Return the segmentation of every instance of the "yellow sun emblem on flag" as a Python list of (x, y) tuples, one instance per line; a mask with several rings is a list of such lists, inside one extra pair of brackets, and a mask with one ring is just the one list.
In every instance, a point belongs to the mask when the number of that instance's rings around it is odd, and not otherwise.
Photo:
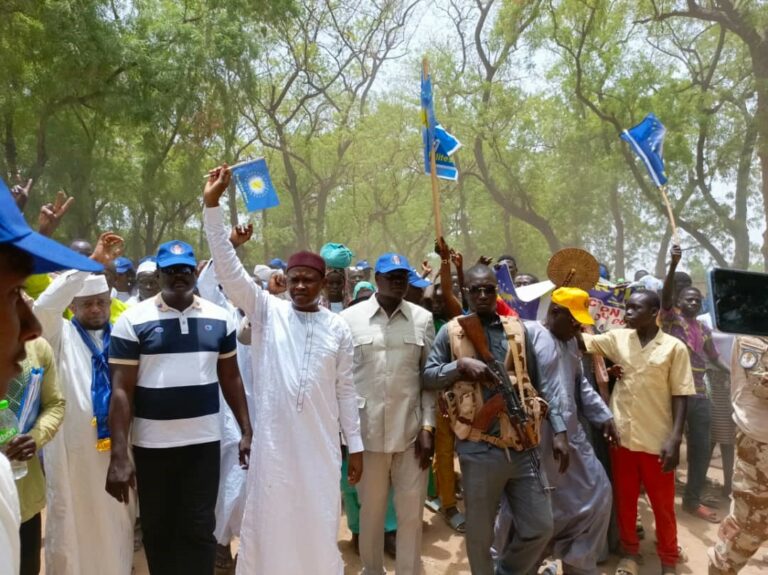
[(263, 194), (265, 189), (265, 184), (263, 179), (259, 176), (255, 176), (248, 180), (248, 184), (249, 192), (254, 196), (259, 196)]

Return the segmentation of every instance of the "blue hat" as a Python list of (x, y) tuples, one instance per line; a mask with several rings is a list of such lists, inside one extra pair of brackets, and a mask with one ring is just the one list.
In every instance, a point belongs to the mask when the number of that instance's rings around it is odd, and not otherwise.
[(68, 269), (75, 269), (92, 272), (98, 272), (103, 271), (103, 266), (99, 263), (83, 256), (63, 245), (32, 230), (25, 221), (5, 183), (0, 178), (0, 244), (9, 244), (33, 257), (33, 273), (39, 274)]
[(398, 270), (410, 271), (411, 267), (406, 257), (396, 253), (385, 253), (378, 258), (375, 269), (375, 273), (387, 273)]
[(173, 240), (159, 246), (157, 257), (157, 264), (160, 269), (177, 265), (185, 265), (195, 267), (197, 263), (192, 246), (184, 242), (177, 240)]
[(285, 270), (286, 266), (286, 263), (280, 258), (275, 258), (270, 261), (268, 265), (270, 267), (274, 269), (281, 269)]
[(149, 255), (144, 257), (139, 260), (139, 265), (147, 261), (157, 262), (156, 261), (157, 259), (155, 255)]
[(368, 269), (372, 269), (368, 261), (366, 260), (359, 260), (356, 264), (356, 268), (364, 270)]
[(432, 284), (432, 282), (422, 277), (417, 273), (415, 269), (410, 269), (408, 278), (410, 286), (420, 289), (424, 289)]
[(134, 269), (132, 261), (126, 257), (122, 256), (115, 259), (115, 269), (117, 273), (122, 274), (126, 273)]

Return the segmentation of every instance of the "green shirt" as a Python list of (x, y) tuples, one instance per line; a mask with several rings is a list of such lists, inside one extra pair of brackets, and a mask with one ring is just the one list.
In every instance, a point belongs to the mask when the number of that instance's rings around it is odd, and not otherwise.
[(27, 475), (16, 482), (19, 497), (22, 523), (27, 521), (42, 511), (46, 503), (46, 485), (39, 457), (39, 450), (50, 441), (59, 429), (64, 417), (65, 409), (65, 401), (57, 382), (56, 369), (51, 346), (41, 337), (26, 343), (27, 358), (22, 362), (22, 374), (16, 383), (20, 383), (22, 391), (30, 382), (30, 373), (32, 368), (43, 368), (43, 378), (40, 391), (40, 410), (34, 425), (28, 433), (35, 441), (37, 449), (36, 455), (26, 462), (28, 470)]

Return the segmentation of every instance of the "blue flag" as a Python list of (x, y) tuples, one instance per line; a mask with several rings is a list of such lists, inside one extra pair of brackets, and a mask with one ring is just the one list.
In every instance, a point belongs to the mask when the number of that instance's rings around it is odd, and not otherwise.
[(435, 148), (436, 170), (439, 178), (455, 181), (458, 179), (458, 171), (450, 156), (461, 147), (461, 143), (438, 123), (435, 116), (431, 78), (430, 74), (425, 76), (422, 70), (421, 85), (422, 133), (424, 148), (425, 174), (431, 174), (430, 153), (433, 147)]
[(267, 209), (279, 205), (279, 199), (276, 191), (272, 183), (266, 162), (264, 158), (260, 158), (239, 164), (232, 168), (232, 175), (236, 186), (241, 194), (249, 212)]
[(664, 171), (663, 154), (663, 142), (666, 129), (662, 123), (650, 112), (640, 124), (628, 130), (624, 130), (619, 137), (629, 143), (634, 151), (642, 160), (654, 183), (658, 187), (665, 185), (668, 181)]

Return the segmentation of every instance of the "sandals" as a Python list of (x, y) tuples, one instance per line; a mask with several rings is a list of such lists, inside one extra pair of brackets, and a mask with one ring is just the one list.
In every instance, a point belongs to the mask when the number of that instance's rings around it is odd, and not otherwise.
[(454, 513), (449, 516), (446, 510), (440, 509), (439, 512), (448, 525), (455, 531), (459, 533), (465, 533), (465, 517), (455, 506), (450, 509), (454, 509)]
[(684, 507), (684, 510), (688, 513), (694, 516), (712, 523), (717, 524), (721, 522), (722, 518), (718, 515), (717, 511), (703, 504), (699, 504), (696, 508), (688, 508)]
[(434, 513), (440, 512), (441, 506), (441, 502), (439, 497), (434, 498), (429, 498), (425, 500), (425, 507)]
[(616, 568), (615, 575), (638, 575), (638, 564), (635, 558), (628, 556), (626, 556), (621, 558)]

